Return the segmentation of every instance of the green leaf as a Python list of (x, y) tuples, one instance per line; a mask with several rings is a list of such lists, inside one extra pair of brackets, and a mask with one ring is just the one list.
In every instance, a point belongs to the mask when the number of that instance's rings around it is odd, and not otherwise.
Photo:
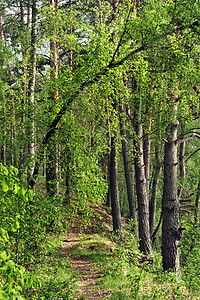
[(10, 166), (10, 173), (15, 176), (19, 175), (18, 174), (18, 169), (13, 166)]
[(5, 229), (1, 228), (0, 230), (1, 234), (1, 238), (2, 236), (1, 240), (5, 241), (3, 242), (8, 242), (9, 241), (9, 237), (7, 231)]
[(15, 182), (14, 189), (14, 193), (17, 194), (20, 188), (19, 187)]
[(0, 254), (0, 258), (4, 261), (6, 261), (8, 257), (5, 251), (1, 251)]
[(11, 260), (10, 260), (7, 265), (7, 269), (14, 269), (15, 267), (15, 263)]
[(8, 298), (7, 293), (4, 292), (0, 286), (0, 299), (5, 300), (3, 299), (7, 300)]
[(4, 181), (2, 181), (1, 186), (3, 192), (7, 192), (9, 189), (9, 188), (6, 182)]
[(29, 189), (28, 191), (28, 195), (29, 199), (32, 199), (33, 195), (33, 190)]
[(20, 226), (18, 219), (17, 221), (16, 219), (12, 225), (12, 231), (14, 232), (18, 230)]
[(7, 176), (9, 174), (8, 170), (5, 166), (1, 165), (1, 169), (0, 170), (2, 174)]
[(26, 190), (24, 188), (20, 188), (18, 194), (19, 196), (24, 197), (26, 193)]

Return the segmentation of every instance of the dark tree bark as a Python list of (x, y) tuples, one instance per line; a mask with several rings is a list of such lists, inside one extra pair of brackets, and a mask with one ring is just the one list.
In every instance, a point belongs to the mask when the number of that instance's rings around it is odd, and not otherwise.
[(46, 186), (47, 194), (50, 196), (54, 196), (58, 194), (58, 180), (57, 176), (58, 172), (57, 167), (57, 160), (56, 162), (57, 154), (57, 147), (55, 147), (55, 143), (54, 139), (51, 139), (48, 144), (47, 148), (46, 157)]
[(116, 231), (120, 231), (122, 230), (121, 217), (120, 205), (119, 198), (118, 182), (117, 175), (117, 167), (116, 138), (116, 132), (112, 138), (111, 136), (111, 145), (110, 162), (110, 166), (109, 170), (110, 172), (109, 176), (110, 180), (110, 186), (111, 200), (111, 204), (113, 223), (113, 230)]
[(186, 174), (185, 163), (185, 147), (186, 141), (184, 140), (185, 138), (185, 127), (182, 123), (181, 126), (181, 135), (180, 139), (183, 141), (180, 143), (179, 158), (179, 162), (180, 172), (180, 176), (183, 178), (185, 178)]
[(28, 177), (28, 183), (30, 183), (31, 178), (34, 172), (35, 163), (34, 158), (35, 160), (35, 133), (34, 114), (34, 110), (33, 108), (35, 100), (35, 88), (36, 66), (36, 50), (37, 28), (37, 0), (33, 0), (32, 5), (32, 20), (31, 41), (30, 57), (29, 82), (28, 89), (29, 111), (29, 126), (28, 131), (29, 139), (28, 152), (29, 156)]
[[(110, 114), (109, 112), (110, 100), (108, 96), (106, 99), (106, 113), (107, 119), (106, 117), (107, 133), (108, 148), (111, 149), (111, 137), (110, 120)], [(108, 173), (108, 187), (107, 194), (106, 205), (109, 207), (111, 207), (111, 199), (110, 182), (110, 153), (108, 153), (107, 156)]]
[[(59, 193), (58, 171), (57, 156), (58, 158), (58, 146), (56, 142), (56, 138), (52, 139), (51, 139), (47, 145), (46, 158), (46, 187), (47, 193), (49, 196), (53, 196)], [(58, 77), (58, 51), (56, 41), (56, 32), (54, 31), (52, 37), (50, 41), (50, 79), (54, 80), (56, 81)], [(54, 16), (56, 12), (56, 10), (58, 6), (58, 2), (59, 1), (49, 0), (50, 9), (50, 13)], [(53, 88), (50, 95), (52, 103), (55, 106), (57, 103), (58, 96), (58, 92), (56, 88), (55, 89)]]
[[(132, 182), (131, 169), (130, 163), (129, 161), (128, 148), (126, 140), (126, 132), (125, 127), (123, 123), (123, 119), (122, 116), (120, 116), (120, 131), (122, 139), (122, 149), (124, 168), (127, 194), (129, 206), (130, 216), (134, 223), (136, 223), (137, 218), (136, 217), (136, 207), (135, 203), (133, 186)], [(122, 108), (121, 110), (121, 114), (122, 114)]]
[[(179, 256), (178, 245), (182, 235), (182, 229), (179, 223), (179, 203), (177, 185), (177, 172), (178, 166), (177, 153), (178, 143), (177, 138), (178, 126), (178, 122), (176, 119), (171, 123), (169, 124), (168, 131), (169, 132), (167, 141), (165, 142), (164, 165), (164, 187), (162, 203), (163, 220), (162, 229), (162, 247), (163, 269), (166, 270), (174, 270), (178, 275), (179, 271)], [(177, 102), (174, 105), (174, 113), (177, 109)]]
[(154, 228), (155, 223), (156, 209), (156, 199), (158, 186), (160, 173), (162, 168), (160, 154), (160, 142), (159, 145), (156, 145), (155, 150), (155, 163), (152, 182), (151, 193), (149, 203), (149, 214), (150, 232), (151, 236), (152, 236)]
[[(111, 207), (113, 223), (113, 231), (120, 231), (122, 230), (121, 217), (120, 203), (119, 198), (118, 181), (117, 172), (118, 174), (117, 163), (117, 154), (116, 147), (117, 137), (117, 133), (118, 132), (114, 131), (112, 137), (110, 131), (108, 130), (109, 136), (109, 141), (111, 149), (109, 159), (109, 190), (111, 201)], [(112, 104), (114, 109), (116, 112), (118, 111), (116, 99), (115, 99), (113, 104)], [(108, 128), (109, 130), (110, 128), (110, 121), (108, 116)]]
[(162, 104), (161, 102), (159, 103), (160, 111), (156, 125), (157, 127), (157, 141), (155, 145), (155, 155), (153, 171), (152, 177), (152, 181), (151, 192), (149, 202), (149, 215), (150, 231), (152, 237), (155, 223), (156, 209), (156, 202), (157, 190), (159, 181), (159, 177), (162, 169), (161, 156), (161, 131), (160, 127), (161, 121), (161, 108)]
[(149, 198), (149, 182), (150, 164), (150, 151), (151, 139), (150, 135), (151, 127), (151, 108), (149, 112), (148, 109), (148, 107), (146, 107), (146, 111), (145, 113), (148, 119), (148, 126), (144, 131), (144, 140), (143, 145), (144, 163), (145, 171), (146, 185), (148, 200)]
[(2, 19), (2, 15), (0, 12), (0, 45), (2, 43), (3, 39), (3, 26)]
[[(2, 133), (1, 150), (1, 160), (4, 166), (5, 164), (6, 166), (6, 138), (7, 134), (6, 129), (7, 128), (6, 123), (7, 122), (6, 119), (6, 101), (4, 95), (3, 96), (3, 114), (5, 119), (4, 124), (4, 128)], [(3, 25), (1, 11), (0, 13), (0, 46), (1, 46), (3, 39)]]
[(136, 113), (135, 114), (133, 124), (135, 131), (135, 136), (136, 134), (134, 149), (135, 147), (135, 152), (134, 156), (135, 166), (136, 188), (138, 207), (138, 214), (139, 230), (140, 250), (145, 254), (150, 257), (154, 256), (153, 255), (151, 240), (150, 234), (149, 217), (149, 204), (146, 186), (146, 181), (144, 165), (143, 144), (142, 139), (143, 131), (141, 119), (141, 103), (139, 99), (137, 99), (137, 103), (135, 109)]
[(199, 223), (199, 210), (200, 194), (200, 172), (199, 175), (199, 181), (197, 191), (195, 205), (195, 221), (196, 231), (198, 231)]

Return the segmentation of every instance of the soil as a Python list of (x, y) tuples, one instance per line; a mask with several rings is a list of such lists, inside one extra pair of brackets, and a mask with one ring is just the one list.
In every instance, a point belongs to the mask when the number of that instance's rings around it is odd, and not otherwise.
[(63, 238), (63, 244), (61, 252), (63, 256), (66, 256), (70, 258), (71, 268), (78, 273), (78, 280), (77, 282), (78, 288), (75, 295), (78, 299), (90, 299), (88, 300), (104, 299), (105, 297), (111, 295), (109, 291), (102, 290), (98, 287), (97, 282), (101, 276), (100, 272), (96, 270), (94, 264), (84, 257), (80, 255), (71, 255), (69, 250), (77, 244), (79, 244), (81, 239), (81, 230), (85, 234), (90, 233), (96, 229), (94, 228), (98, 228), (99, 223), (104, 224), (104, 229), (110, 232), (112, 229), (112, 221), (111, 217), (104, 208), (97, 207), (95, 209), (96, 213), (101, 216), (101, 219), (97, 217), (93, 218), (90, 225), (86, 229), (82, 229), (80, 220), (76, 221), (69, 234), (66, 234)]

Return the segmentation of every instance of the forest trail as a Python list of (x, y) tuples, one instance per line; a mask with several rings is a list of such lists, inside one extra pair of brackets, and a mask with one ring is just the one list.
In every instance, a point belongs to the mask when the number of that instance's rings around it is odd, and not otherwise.
[[(101, 273), (95, 268), (95, 264), (86, 257), (80, 254), (73, 254), (73, 249), (77, 246), (81, 244), (81, 240), (83, 239), (83, 235), (87, 235), (87, 233), (94, 229), (98, 227), (99, 219), (95, 217), (91, 223), (89, 227), (84, 230), (84, 234), (80, 233), (80, 221), (77, 221), (72, 228), (71, 232), (65, 235), (62, 240), (62, 245), (61, 254), (64, 256), (69, 257), (70, 262), (72, 270), (74, 270), (77, 275), (77, 290), (75, 294), (78, 299), (84, 299), (93, 300), (104, 299), (105, 297), (110, 295), (110, 291), (105, 291), (100, 289), (97, 284), (98, 279), (101, 277)], [(101, 216), (101, 222), (103, 221), (104, 225), (106, 226), (108, 231), (112, 230), (111, 222), (112, 224), (111, 215), (107, 214), (105, 210), (98, 207), (95, 212)]]
[(64, 240), (63, 242), (63, 246), (61, 252), (64, 256), (69, 256), (70, 260), (71, 268), (78, 273), (77, 282), (78, 289), (77, 290), (76, 295), (78, 298), (81, 297), (91, 300), (102, 299), (110, 294), (109, 293), (108, 291), (103, 291), (98, 289), (97, 282), (98, 278), (102, 275), (95, 269), (95, 265), (86, 258), (80, 255), (71, 255), (69, 254), (69, 250), (73, 248), (76, 245), (80, 243), (81, 239), (78, 233), (71, 233), (66, 235)]

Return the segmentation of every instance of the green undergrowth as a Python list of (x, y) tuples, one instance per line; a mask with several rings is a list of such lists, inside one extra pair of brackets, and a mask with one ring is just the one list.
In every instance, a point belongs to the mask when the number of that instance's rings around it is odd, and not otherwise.
[(31, 286), (24, 291), (24, 299), (37, 300), (73, 300), (78, 299), (86, 300), (86, 298), (76, 296), (79, 290), (77, 283), (78, 278), (81, 274), (71, 268), (70, 258), (78, 255), (90, 261), (92, 268), (96, 269), (98, 275), (96, 281), (96, 285), (91, 289), (106, 291), (107, 295), (104, 299), (122, 299), (120, 300), (133, 299), (189, 299), (193, 300), (198, 298), (188, 292), (184, 286), (183, 282), (177, 281), (173, 273), (162, 273), (161, 255), (155, 252), (154, 263), (150, 260), (141, 263), (141, 254), (138, 250), (137, 240), (129, 233), (124, 233), (124, 237), (122, 241), (112, 234), (103, 233), (99, 234), (94, 234), (80, 234), (80, 242), (67, 251), (64, 251), (62, 239), (59, 236), (49, 237), (48, 252), (41, 261), (31, 265), (28, 270), (30, 278), (34, 276), (36, 284)]
[[(75, 281), (76, 283), (75, 275), (70, 266), (68, 257), (62, 255), (60, 251), (60, 241), (58, 237), (55, 238), (49, 237), (50, 241), (48, 247), (49, 245), (49, 250), (47, 254), (43, 257), (41, 261), (30, 265), (28, 270), (30, 277), (34, 277), (37, 284), (31, 286), (24, 291), (24, 299), (36, 300), (59, 299), (73, 299), (73, 293), (75, 289)], [(8, 298), (11, 299), (16, 299), (14, 298)]]
[[(93, 289), (104, 291), (107, 295), (106, 299), (199, 299), (200, 295), (199, 246), (200, 237), (197, 228), (194, 229), (189, 219), (183, 224), (186, 229), (180, 245), (180, 260), (182, 268), (182, 281), (177, 281), (173, 273), (162, 273), (161, 251), (154, 249), (154, 262), (144, 259), (138, 249), (138, 241), (131, 232), (131, 228), (126, 224), (129, 231), (123, 232), (123, 236), (111, 233), (111, 217), (102, 206), (95, 206), (91, 204), (88, 208), (86, 203), (82, 206), (73, 203), (69, 204), (63, 203), (61, 198), (54, 198), (46, 197), (23, 186), (18, 175), (18, 170), (12, 166), (6, 167), (0, 164), (0, 210), (1, 214), (0, 221), (0, 300), (68, 300), (83, 299), (78, 297), (80, 273), (72, 269), (70, 260), (73, 256), (78, 255), (88, 260), (91, 265), (91, 269), (96, 269), (97, 276), (95, 275), (96, 284)], [(80, 228), (79, 232), (80, 241), (68, 251), (64, 246), (65, 241), (62, 237), (73, 230), (70, 226), (74, 226), (76, 231)]]
[(141, 255), (137, 249), (137, 243), (134, 237), (129, 234), (125, 234), (123, 242), (117, 241), (115, 237), (110, 236), (110, 240), (107, 236), (101, 236), (97, 234), (91, 235), (84, 235), (80, 243), (71, 248), (69, 252), (69, 256), (78, 255), (87, 258), (96, 269), (99, 275), (97, 281), (97, 288), (108, 292), (109, 296), (104, 299), (186, 299), (198, 299), (186, 290), (183, 282), (177, 280), (173, 273), (163, 273), (160, 254), (155, 254), (154, 263), (150, 260), (143, 263), (140, 262)]

